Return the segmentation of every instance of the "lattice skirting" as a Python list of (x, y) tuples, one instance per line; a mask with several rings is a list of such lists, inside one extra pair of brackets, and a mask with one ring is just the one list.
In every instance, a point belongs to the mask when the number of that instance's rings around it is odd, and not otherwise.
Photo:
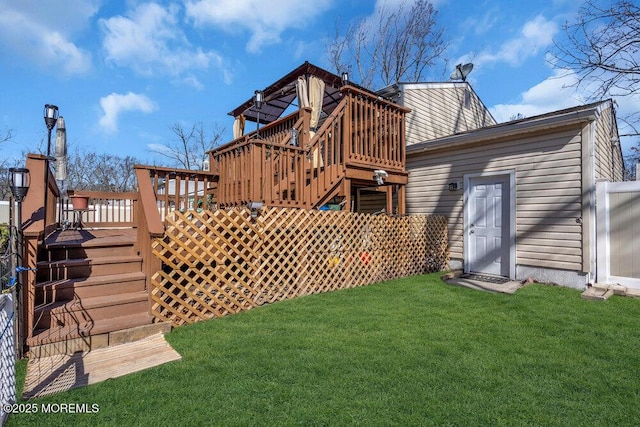
[(152, 314), (161, 319), (169, 320), (178, 325), (238, 312), (268, 303), (310, 294), (364, 285), (394, 278), (441, 270), (447, 267), (449, 259), (447, 244), (447, 219), (442, 216), (414, 216), (394, 217), (342, 212), (329, 212), (276, 208), (262, 209), (257, 218), (251, 218), (248, 208), (235, 208), (231, 210), (175, 212), (168, 219), (168, 227), (164, 237), (153, 242), (153, 252), (163, 262), (163, 269), (152, 276)]

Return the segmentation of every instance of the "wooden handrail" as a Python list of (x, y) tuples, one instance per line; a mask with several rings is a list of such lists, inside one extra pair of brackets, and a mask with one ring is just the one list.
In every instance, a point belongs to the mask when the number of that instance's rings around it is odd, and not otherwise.
[(150, 235), (154, 237), (159, 237), (163, 235), (164, 231), (164, 226), (157, 207), (155, 194), (151, 180), (147, 169), (142, 166), (135, 165), (135, 172), (138, 184), (138, 189), (139, 207), (142, 214), (139, 218), (139, 229), (142, 225)]
[(367, 99), (396, 110), (400, 112), (407, 113), (411, 112), (411, 109), (392, 102), (382, 97), (374, 95), (370, 93), (351, 85), (345, 85), (341, 87), (341, 92), (343, 95), (354, 94), (358, 95), (361, 98)]
[[(278, 133), (277, 128), (286, 127), (286, 122), (295, 123), (299, 120), (302, 111), (308, 110), (310, 112), (310, 107), (305, 109), (299, 110), (284, 117), (268, 124), (259, 129), (260, 139), (269, 140), (273, 135)], [(214, 156), (225, 153), (232, 149), (235, 149), (250, 142), (252, 140), (256, 139), (258, 131), (257, 130), (248, 133), (221, 146), (215, 148), (210, 151), (211, 155)], [(289, 127), (294, 127), (293, 125)]]

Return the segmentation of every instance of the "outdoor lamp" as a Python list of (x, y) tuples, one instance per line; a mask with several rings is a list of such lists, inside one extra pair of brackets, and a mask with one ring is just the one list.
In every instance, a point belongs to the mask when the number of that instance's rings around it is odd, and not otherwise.
[(58, 116), (59, 111), (57, 106), (50, 104), (45, 104), (44, 109), (44, 118), (46, 126), (48, 130), (47, 158), (51, 158), (51, 133), (57, 122)]
[(342, 84), (345, 85), (349, 83), (349, 76), (347, 72), (343, 72), (342, 75)]
[(257, 89), (254, 93), (254, 100), (255, 106), (259, 111), (262, 107), (263, 105), (264, 96), (262, 91), (258, 90)]
[(250, 210), (250, 215), (252, 219), (253, 219), (257, 218), (259, 210), (263, 208), (263, 202), (257, 201), (253, 201), (249, 202), (248, 206)]
[(50, 104), (46, 104), (44, 107), (44, 119), (48, 130), (51, 131), (55, 125), (57, 121), (58, 117), (58, 107), (54, 105)]
[(30, 177), (29, 170), (24, 168), (9, 168), (10, 176), (10, 181), (11, 179), (10, 188), (12, 193), (17, 202), (21, 202), (27, 194), (30, 184)]
[(257, 89), (254, 93), (254, 104), (257, 111), (256, 130), (256, 138), (259, 138), (260, 112), (260, 111), (263, 105), (264, 95), (262, 91), (258, 90)]

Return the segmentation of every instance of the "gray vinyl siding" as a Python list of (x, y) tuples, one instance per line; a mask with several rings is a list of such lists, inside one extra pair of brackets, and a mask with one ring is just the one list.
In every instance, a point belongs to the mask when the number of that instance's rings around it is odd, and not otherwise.
[(582, 271), (582, 243), (581, 226), (578, 219), (582, 216), (581, 189), (582, 182), (581, 157), (581, 127), (575, 127), (561, 132), (492, 143), (487, 143), (407, 155), (407, 168), (410, 172), (407, 190), (407, 214), (443, 214), (449, 218), (449, 237), (451, 258), (463, 259), (463, 191), (452, 192), (448, 191), (448, 184), (453, 181), (463, 182), (463, 175), (482, 172), (516, 170), (516, 263), (521, 265)]
[(596, 122), (596, 131), (595, 176), (596, 180), (605, 180), (615, 182), (623, 180), (623, 166), (621, 148), (614, 130), (615, 129), (613, 121), (611, 104), (606, 104), (604, 104), (609, 106), (601, 111)]
[(361, 213), (373, 213), (378, 212), (386, 208), (386, 193), (384, 192), (361, 194), (358, 199), (359, 205), (357, 211)]
[[(484, 105), (473, 91), (465, 84), (418, 84), (412, 85), (408, 84), (404, 88), (402, 99), (402, 104), (411, 110), (406, 119), (406, 141), (407, 145), (443, 137), (495, 124), (494, 120)], [(465, 107), (465, 91), (467, 91), (470, 103)]]
[[(363, 192), (358, 195), (358, 201), (357, 212), (364, 213), (379, 213), (381, 211), (386, 209), (386, 192)], [(394, 191), (392, 198), (392, 202), (394, 213), (397, 213), (398, 199), (397, 192)]]

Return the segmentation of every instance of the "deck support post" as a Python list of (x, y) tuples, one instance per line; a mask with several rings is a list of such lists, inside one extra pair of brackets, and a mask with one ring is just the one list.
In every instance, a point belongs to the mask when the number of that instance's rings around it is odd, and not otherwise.
[(393, 185), (387, 185), (386, 188), (386, 213), (389, 215), (393, 214)]
[(344, 188), (343, 192), (345, 197), (345, 206), (343, 210), (345, 210), (349, 212), (353, 211), (352, 207), (351, 198), (351, 180), (345, 178), (343, 181)]
[(406, 186), (404, 185), (399, 185), (398, 188), (398, 214), (401, 215), (405, 215), (406, 213)]

